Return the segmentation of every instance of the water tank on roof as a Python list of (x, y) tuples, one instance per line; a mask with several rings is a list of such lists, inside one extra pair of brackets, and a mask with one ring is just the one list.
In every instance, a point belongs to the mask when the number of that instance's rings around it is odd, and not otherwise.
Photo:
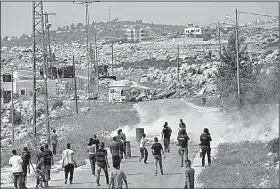
[(11, 74), (6, 73), (4, 74), (3, 75), (3, 82), (11, 82), (12, 81), (12, 77)]

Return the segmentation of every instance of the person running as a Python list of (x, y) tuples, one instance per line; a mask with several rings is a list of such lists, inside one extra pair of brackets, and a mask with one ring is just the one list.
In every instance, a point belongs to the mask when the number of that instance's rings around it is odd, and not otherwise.
[(162, 157), (162, 153), (164, 155), (164, 159), (166, 157), (164, 152), (163, 149), (162, 145), (159, 143), (158, 142), (158, 138), (156, 137), (155, 136), (154, 141), (155, 143), (152, 145), (151, 150), (152, 148), (152, 153), (154, 157), (155, 163), (155, 175), (157, 175), (158, 165), (159, 163), (161, 174), (163, 175)]
[(65, 176), (65, 184), (67, 184), (68, 179), (68, 175), (70, 172), (70, 184), (73, 184), (73, 180), (74, 168), (77, 168), (76, 159), (75, 161), (74, 151), (70, 149), (70, 143), (67, 143), (66, 150), (63, 151), (62, 156), (62, 167), (64, 168)]
[(117, 137), (113, 137), (113, 141), (110, 147), (110, 151), (112, 155), (112, 162), (115, 163), (113, 162), (118, 162), (120, 164), (121, 161), (120, 156), (120, 146), (118, 140), (117, 142)]
[(123, 153), (125, 158), (127, 158), (126, 151), (126, 137), (125, 133), (122, 132), (122, 129), (119, 129), (118, 131), (117, 140), (121, 140), (123, 144), (122, 153)]
[(22, 167), (23, 163), (23, 162), (22, 158), (18, 155), (17, 154), (16, 150), (12, 150), (12, 156), (9, 160), (9, 163), (12, 167), (13, 179), (15, 188), (18, 189), (16, 188), (22, 189), (22, 185), (23, 171)]
[(171, 131), (168, 127), (168, 123), (166, 121), (164, 125), (163, 127), (164, 127), (162, 131), (162, 137), (164, 144), (164, 152), (169, 152), (170, 154), (170, 145), (169, 147), (170, 143)]
[(28, 148), (26, 147), (24, 147), (23, 150), (21, 157), (23, 161), (22, 167), (23, 171), (23, 172), (22, 184), (23, 188), (26, 188), (26, 184), (27, 180), (26, 181), (27, 176), (27, 172), (31, 157), (30, 153), (28, 152)]
[(54, 165), (53, 154), (51, 150), (49, 150), (49, 145), (47, 144), (45, 144), (45, 148), (43, 153), (44, 155), (44, 161), (45, 165), (44, 166), (46, 170), (47, 176), (48, 181), (51, 180), (50, 174), (51, 166)]
[(96, 152), (97, 168), (97, 176), (96, 183), (97, 181), (97, 186), (101, 186), (99, 180), (100, 182), (100, 175), (102, 168), (105, 174), (106, 180), (106, 184), (109, 185), (109, 181), (108, 168), (110, 168), (107, 157), (107, 150), (104, 148), (105, 146), (104, 142), (101, 142), (100, 145), (100, 150), (99, 148)]
[(179, 143), (180, 149), (179, 147), (179, 151), (181, 156), (181, 167), (183, 167), (184, 158), (186, 161), (188, 158), (188, 140), (190, 140), (189, 136), (187, 134), (185, 129), (181, 129), (183, 130), (180, 130), (179, 135), (177, 139)]
[(53, 132), (51, 136), (51, 142), (53, 149), (53, 154), (56, 155), (57, 146), (58, 142), (58, 135), (57, 137), (56, 131), (57, 130), (53, 129)]
[(92, 138), (90, 138), (90, 140), (87, 146), (87, 151), (89, 155), (89, 158), (91, 166), (92, 176), (95, 177), (95, 170), (96, 156), (97, 144), (94, 144), (94, 139)]
[(118, 162), (113, 162), (113, 168), (114, 168), (110, 173), (110, 178), (109, 189), (111, 188), (114, 189), (122, 189), (123, 187), (123, 180), (126, 186), (125, 188), (128, 189), (128, 184), (126, 174), (125, 175), (124, 171), (120, 170), (120, 167)]
[(185, 187), (183, 188), (188, 189), (194, 189), (194, 176), (195, 172), (193, 168), (191, 168), (191, 162), (188, 158), (185, 162), (186, 167), (185, 174)]
[(211, 163), (211, 150), (210, 143), (212, 140), (211, 136), (209, 132), (208, 128), (204, 128), (204, 130), (200, 137), (200, 139), (201, 143), (200, 143), (202, 151), (202, 167), (206, 166), (205, 165), (205, 156), (207, 153), (208, 160), (208, 164), (210, 167)]
[(141, 161), (144, 157), (144, 163), (147, 164), (148, 152), (148, 151), (145, 146), (146, 146), (147, 142), (148, 144), (148, 139), (146, 139), (146, 134), (143, 134), (143, 135), (140, 142), (140, 153), (141, 155), (139, 159), (139, 162), (141, 162)]

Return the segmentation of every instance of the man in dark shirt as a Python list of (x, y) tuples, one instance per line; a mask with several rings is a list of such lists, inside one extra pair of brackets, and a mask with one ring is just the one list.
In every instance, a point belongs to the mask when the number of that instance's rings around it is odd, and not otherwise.
[(97, 168), (97, 178), (96, 183), (97, 181), (97, 186), (100, 186), (100, 182), (99, 184), (100, 178), (100, 174), (102, 169), (103, 169), (105, 174), (106, 180), (107, 185), (109, 185), (109, 181), (108, 170), (107, 168), (110, 168), (108, 163), (107, 154), (107, 150), (105, 149), (104, 148), (105, 145), (104, 142), (101, 142), (100, 145), (100, 150), (99, 148), (96, 152)]
[(168, 152), (166, 151), (170, 152), (170, 145), (169, 147), (170, 143), (171, 131), (168, 127), (168, 126), (167, 122), (166, 122), (163, 127), (164, 127), (162, 131), (162, 136), (164, 143), (164, 152)]
[(162, 154), (164, 155), (164, 159), (166, 157), (164, 153), (162, 145), (159, 143), (158, 142), (158, 138), (156, 137), (155, 136), (154, 141), (155, 143), (152, 145), (151, 150), (152, 148), (152, 153), (154, 157), (155, 163), (155, 168), (156, 170), (155, 175), (157, 175), (157, 170), (158, 164), (159, 164), (162, 176), (163, 174), (162, 158)]
[(94, 134), (93, 139), (93, 144), (97, 145), (96, 146), (96, 149), (99, 149), (99, 145), (100, 143), (99, 138), (98, 140), (96, 134)]
[(122, 154), (121, 155), (122, 157), (124, 153), (125, 157), (126, 158), (127, 158), (126, 151), (126, 137), (125, 133), (122, 132), (122, 129), (119, 129), (117, 132), (118, 135), (116, 136), (117, 138), (117, 140), (121, 140), (123, 144), (122, 146), (124, 146), (121, 148), (121, 152)]
[(51, 142), (53, 149), (53, 154), (56, 155), (56, 151), (58, 142), (58, 135), (57, 137), (56, 131), (57, 130), (53, 129), (53, 134), (51, 136)]
[(36, 164), (40, 164), (39, 163), (42, 158), (44, 158), (44, 146), (41, 146), (40, 149), (39, 153), (37, 155), (37, 159)]
[(180, 130), (179, 135), (177, 139), (178, 139), (179, 145), (180, 146), (179, 150), (181, 157), (181, 167), (183, 167), (184, 158), (186, 161), (188, 158), (188, 140), (190, 140), (189, 136), (187, 134), (185, 129), (181, 129), (183, 130)]
[(205, 165), (205, 155), (207, 154), (208, 159), (208, 163), (209, 167), (211, 164), (211, 152), (210, 143), (212, 140), (211, 136), (209, 132), (208, 128), (204, 128), (204, 132), (202, 133), (200, 137), (202, 153), (202, 167), (206, 166)]
[(186, 160), (185, 163), (186, 164), (185, 177), (186, 181), (185, 179), (185, 189), (194, 189), (194, 174), (195, 172), (193, 168), (191, 168), (191, 162), (190, 160)]
[(31, 156), (26, 146), (25, 148), (24, 146), (23, 151), (21, 157), (23, 161), (22, 167), (23, 171), (23, 178), (22, 182), (23, 188), (26, 188), (26, 183), (27, 171), (31, 157)]
[(45, 149), (43, 153), (44, 155), (44, 161), (45, 171), (47, 172), (47, 176), (48, 180), (51, 180), (50, 175), (51, 164), (52, 165), (54, 165), (53, 156), (53, 154), (51, 150), (49, 150), (49, 145), (47, 144), (45, 144)]
[(113, 141), (110, 147), (110, 151), (112, 155), (112, 162), (116, 162), (120, 163), (121, 159), (120, 158), (120, 147), (119, 142), (118, 142), (116, 137), (113, 137)]

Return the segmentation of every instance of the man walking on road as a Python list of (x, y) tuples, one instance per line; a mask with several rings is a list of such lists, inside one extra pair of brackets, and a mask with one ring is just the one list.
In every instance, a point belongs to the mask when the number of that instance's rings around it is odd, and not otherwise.
[(94, 139), (92, 138), (90, 138), (89, 144), (87, 146), (87, 151), (89, 155), (90, 164), (91, 164), (92, 175), (94, 178), (95, 174), (95, 170), (96, 156), (97, 145), (95, 144), (94, 143)]
[(148, 151), (145, 146), (148, 142), (148, 140), (146, 138), (146, 134), (143, 134), (143, 135), (140, 142), (140, 152), (141, 156), (140, 156), (139, 160), (141, 163), (141, 161), (144, 157), (144, 163), (147, 164), (148, 152)]
[(96, 152), (97, 168), (97, 178), (96, 183), (97, 181), (97, 186), (101, 186), (99, 182), (100, 180), (100, 174), (102, 169), (103, 169), (105, 174), (106, 180), (107, 185), (109, 185), (109, 181), (108, 170), (107, 168), (111, 168), (110, 167), (108, 163), (107, 154), (107, 150), (105, 149), (104, 148), (105, 145), (104, 142), (101, 142), (100, 145), (100, 150), (99, 148)]
[(57, 130), (53, 129), (53, 134), (51, 136), (51, 141), (53, 149), (53, 154), (56, 155), (57, 146), (58, 142), (58, 135), (57, 137), (56, 131)]
[(152, 148), (152, 153), (154, 157), (155, 163), (155, 175), (157, 175), (158, 165), (159, 163), (161, 174), (163, 175), (162, 157), (162, 153), (164, 155), (164, 159), (166, 157), (164, 153), (162, 145), (159, 143), (158, 142), (158, 138), (156, 137), (155, 136), (154, 141), (155, 143), (152, 145), (151, 150)]
[(191, 168), (191, 162), (190, 160), (186, 160), (185, 163), (186, 167), (185, 174), (185, 189), (194, 189), (194, 174), (195, 172), (193, 168)]
[(169, 123), (165, 122), (164, 127), (162, 131), (162, 137), (164, 144), (164, 152), (169, 152), (170, 154), (170, 142), (171, 132), (172, 132), (170, 128), (169, 130), (168, 124)]
[(180, 130), (179, 135), (177, 139), (178, 139), (179, 145), (180, 146), (179, 150), (181, 157), (181, 167), (183, 167), (183, 163), (185, 158), (185, 162), (188, 158), (188, 140), (190, 140), (189, 136), (187, 134), (185, 129), (181, 129), (183, 130)]
[(70, 149), (70, 143), (67, 143), (67, 147), (66, 147), (67, 149), (63, 151), (62, 156), (62, 167), (64, 168), (65, 176), (65, 184), (67, 184), (68, 177), (69, 171), (70, 173), (70, 184), (73, 184), (73, 180), (74, 168), (78, 167), (77, 166), (76, 161), (74, 155), (74, 151)]
[(186, 129), (186, 125), (183, 121), (183, 119), (180, 119), (179, 128), (180, 129)]
[(207, 154), (208, 159), (208, 163), (209, 167), (211, 164), (211, 152), (210, 143), (212, 140), (211, 136), (209, 132), (208, 128), (204, 128), (204, 132), (202, 133), (200, 137), (202, 153), (202, 167), (206, 166), (205, 165), (205, 155)]
[(121, 171), (119, 167), (120, 167), (118, 162), (113, 162), (113, 168), (114, 168), (110, 173), (110, 180), (109, 189), (111, 188), (114, 189), (123, 189), (123, 181), (125, 182), (126, 188), (127, 189), (128, 189), (128, 188), (127, 178), (125, 174), (122, 170)]
[(118, 142), (116, 137), (113, 137), (113, 141), (110, 147), (110, 151), (112, 155), (112, 162), (115, 163), (113, 162), (118, 162), (120, 166), (121, 159), (120, 158), (120, 146), (119, 142)]
[(49, 145), (47, 144), (45, 144), (45, 148), (44, 153), (43, 151), (44, 157), (45, 169), (47, 173), (47, 177), (48, 181), (51, 180), (50, 174), (51, 166), (54, 165), (53, 154), (51, 150), (49, 150)]
[(125, 133), (122, 132), (122, 129), (119, 129), (118, 131), (117, 140), (121, 140), (123, 144), (123, 148), (121, 150), (122, 152), (120, 153), (124, 154), (125, 158), (127, 158), (126, 151), (126, 137)]
[(17, 155), (16, 150), (12, 150), (12, 156), (9, 160), (9, 164), (12, 165), (12, 169), (14, 184), (15, 188), (18, 189), (16, 188), (22, 189), (22, 183), (23, 171), (22, 167), (23, 163), (23, 161), (21, 157)]
[(28, 152), (28, 148), (26, 147), (24, 147), (23, 150), (21, 157), (23, 161), (22, 167), (23, 171), (23, 172), (22, 184), (23, 188), (26, 188), (26, 184), (27, 180), (26, 181), (27, 176), (27, 172), (31, 157), (30, 153)]

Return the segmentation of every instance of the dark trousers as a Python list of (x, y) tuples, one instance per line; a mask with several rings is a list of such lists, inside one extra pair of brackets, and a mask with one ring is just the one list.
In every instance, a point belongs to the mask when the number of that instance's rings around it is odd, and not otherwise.
[(68, 178), (68, 174), (70, 173), (70, 182), (74, 181), (73, 180), (74, 169), (74, 165), (72, 164), (67, 164), (64, 169), (65, 175), (65, 180), (69, 179)]
[(25, 189), (26, 185), (26, 182), (27, 178), (26, 180), (27, 176), (27, 165), (23, 165), (22, 167), (23, 171), (22, 181), (22, 185)]
[(164, 149), (165, 153), (166, 151), (170, 152), (170, 138), (164, 138)]
[(190, 185), (190, 188), (187, 187), (189, 186), (185, 185), (184, 189), (190, 189), (194, 189), (194, 185)]
[(106, 163), (105, 165), (97, 165), (97, 178), (96, 181), (98, 185), (99, 183), (100, 179), (100, 175), (102, 168), (105, 174), (106, 182), (107, 185), (109, 185), (109, 178), (108, 171)]
[(159, 164), (160, 169), (161, 173), (163, 173), (162, 158), (162, 156), (160, 155), (154, 155), (155, 164), (155, 168), (156, 172), (155, 172), (157, 175), (158, 165)]
[(95, 170), (96, 156), (95, 154), (89, 154), (89, 158), (91, 166), (92, 174), (93, 175), (95, 175)]
[(126, 156), (126, 141), (124, 141), (123, 150), (124, 155)]
[(46, 173), (47, 177), (47, 180), (50, 180), (51, 179), (50, 176), (51, 165), (45, 165), (45, 170), (47, 174)]
[(118, 162), (119, 164), (119, 166), (118, 166), (120, 169), (120, 165), (121, 159), (119, 155), (115, 155), (113, 156), (112, 157), (112, 162)]
[(52, 143), (53, 150), (53, 154), (56, 155), (57, 145), (57, 143)]
[(208, 165), (211, 165), (211, 148), (208, 146), (204, 146), (200, 147), (202, 148), (202, 164), (203, 168), (205, 165), (205, 156), (207, 153), (208, 161)]
[(140, 162), (144, 157), (144, 162), (147, 162), (148, 154), (148, 152), (146, 148), (144, 147), (140, 147), (140, 155), (141, 153)]
[(18, 173), (13, 173), (14, 179), (14, 186), (17, 188), (22, 189), (22, 182), (23, 172), (16, 172)]

